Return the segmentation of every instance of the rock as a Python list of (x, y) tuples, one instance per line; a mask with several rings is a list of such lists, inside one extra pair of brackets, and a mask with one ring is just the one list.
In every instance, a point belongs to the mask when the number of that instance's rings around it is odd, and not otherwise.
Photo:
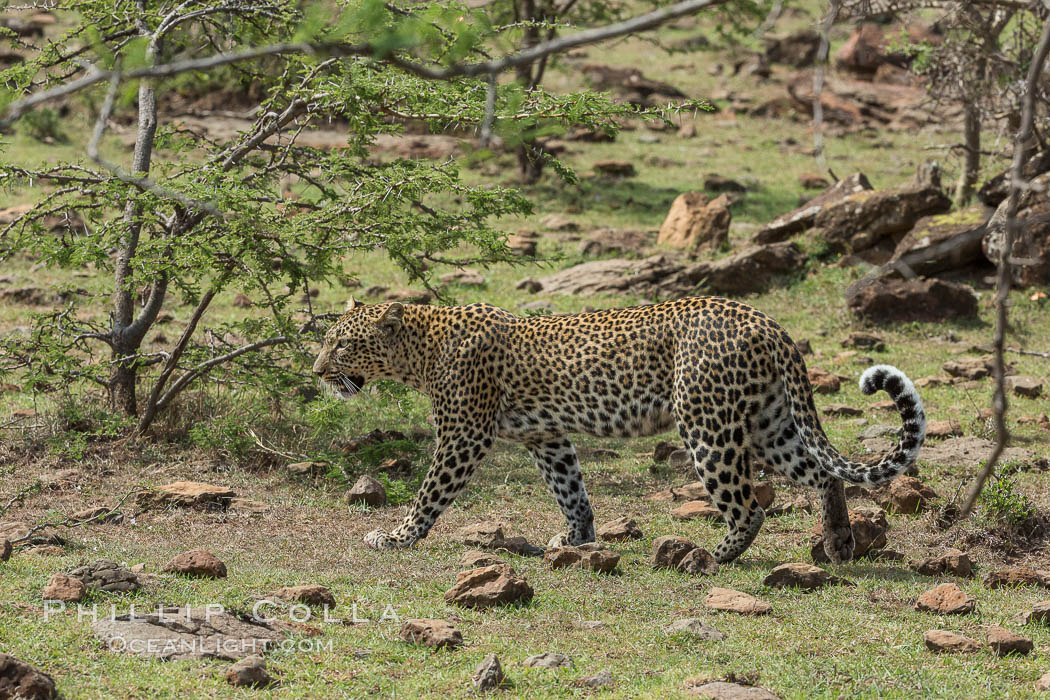
[(704, 599), (704, 606), (711, 610), (725, 611), (748, 615), (760, 615), (769, 613), (772, 609), (771, 605), (745, 593), (726, 588), (712, 587)]
[[(884, 548), (887, 543), (886, 532), (890, 529), (884, 512), (880, 510), (874, 514), (868, 514), (859, 509), (849, 510), (850, 525), (855, 539), (854, 558), (858, 559), (864, 556), (870, 556), (877, 550)], [(824, 549), (822, 523), (818, 521), (812, 530), (813, 536), (811, 540), (811, 554), (815, 563), (831, 563)]]
[(345, 499), (347, 504), (363, 503), (371, 507), (380, 507), (385, 505), (387, 501), (387, 496), (385, 488), (383, 484), (370, 475), (362, 475), (347, 493)]
[[(532, 233), (509, 234), (506, 242), (509, 249), (517, 255), (524, 257), (535, 257), (537, 253), (538, 238)], [(517, 284), (522, 284), (523, 281)]]
[(8, 654), (0, 652), (0, 697), (5, 699), (46, 700), (59, 697), (54, 681), (49, 675), (41, 671), (24, 661)]
[(888, 511), (903, 514), (914, 514), (925, 510), (932, 500), (938, 498), (938, 494), (934, 490), (917, 479), (909, 476), (898, 476), (886, 486), (871, 491), (872, 498), (879, 506)]
[(698, 268), (703, 274), (704, 288), (711, 292), (730, 295), (764, 292), (777, 277), (797, 271), (805, 264), (806, 257), (797, 246), (789, 242), (785, 242), (762, 246), (752, 246), (710, 263), (700, 263)]
[(476, 691), (481, 692), (485, 692), (498, 688), (504, 681), (505, 677), (500, 663), (496, 654), (488, 654), (480, 664), (475, 669), (472, 679), (472, 683)]
[(1008, 588), (1023, 586), (1036, 586), (1050, 589), (1050, 570), (1037, 570), (1025, 567), (1011, 567), (991, 571), (984, 576), (983, 581), (984, 586), (991, 589)]
[(62, 544), (66, 541), (50, 527), (39, 530), (31, 536), (32, 526), (28, 523), (21, 521), (0, 522), (0, 539), (7, 539), (12, 542), (29, 538), (28, 543), (33, 544)]
[(919, 596), (915, 605), (916, 610), (941, 614), (968, 614), (973, 611), (976, 605), (976, 600), (968, 595), (953, 583), (945, 583), (927, 591)]
[(927, 423), (926, 438), (944, 438), (962, 435), (962, 427), (957, 421), (951, 420), (939, 420), (937, 421), (931, 421)]
[(1037, 398), (1042, 394), (1043, 386), (1041, 381), (1033, 377), (1021, 375), (1005, 376), (1005, 385), (1008, 391), (1011, 391), (1015, 396), (1027, 398)]
[(815, 63), (821, 40), (820, 34), (813, 29), (802, 29), (782, 38), (770, 37), (765, 39), (765, 57), (768, 62), (788, 65), (797, 68), (809, 67)]
[(531, 314), (543, 315), (552, 313), (554, 309), (553, 305), (550, 301), (538, 299), (530, 302), (519, 304), (519, 308), (524, 312)]
[(459, 561), (459, 565), (464, 568), (469, 569), (481, 568), (494, 565), (507, 565), (504, 560), (494, 555), (478, 550), (467, 550), (461, 557)]
[(28, 556), (63, 556), (66, 554), (65, 550), (58, 546), (54, 545), (37, 545), (20, 550), (22, 554)]
[(533, 596), (533, 590), (526, 580), (508, 565), (495, 565), (486, 567), (460, 572), (453, 587), (443, 595), (447, 602), (470, 608), (483, 608), (529, 601)]
[(403, 622), (400, 634), (402, 641), (414, 644), (420, 644), (434, 648), (454, 648), (462, 645), (463, 641), (462, 634), (453, 626), (445, 620), (435, 619), (408, 619)]
[(657, 568), (675, 569), (686, 555), (697, 548), (695, 544), (683, 537), (667, 535), (656, 538), (652, 543), (653, 565)]
[(596, 91), (615, 91), (623, 101), (641, 106), (654, 107), (665, 105), (668, 100), (685, 99), (686, 95), (674, 86), (647, 78), (636, 68), (623, 68), (594, 63), (586, 63), (581, 68), (582, 74)]
[(151, 491), (139, 493), (136, 498), (137, 505), (143, 510), (147, 509), (169, 507), (200, 508), (208, 508), (225, 509), (236, 494), (231, 489), (202, 482), (184, 481), (178, 481), (158, 487)]
[(73, 521), (78, 522), (85, 522), (95, 524), (117, 523), (122, 522), (124, 517), (122, 513), (118, 511), (112, 511), (108, 508), (104, 507), (96, 507), (81, 510), (76, 512), (71, 516)]
[(169, 561), (161, 570), (165, 572), (181, 574), (194, 577), (209, 578), (226, 578), (227, 572), (225, 564), (209, 551), (199, 549), (180, 554)]
[(716, 700), (780, 700), (777, 696), (764, 688), (736, 683), (719, 681), (705, 683), (691, 687), (690, 691), (694, 694)]
[(668, 457), (667, 462), (669, 467), (677, 471), (688, 470), (692, 471), (693, 463), (693, 458), (689, 451), (683, 448), (674, 450)]
[(980, 648), (979, 643), (972, 639), (956, 633), (944, 630), (928, 630), (924, 635), (924, 641), (927, 648), (931, 651), (938, 653), (976, 653)]
[(1037, 623), (1050, 624), (1050, 601), (1044, 601), (1035, 603), (1032, 610), (1021, 614), (1021, 621), (1024, 625)]
[(636, 170), (633, 164), (627, 161), (608, 159), (595, 161), (592, 166), (595, 171), (602, 175), (614, 177), (632, 177), (637, 174)]
[(136, 574), (112, 561), (101, 560), (73, 569), (69, 575), (79, 580), (88, 588), (100, 590), (109, 593), (123, 593), (137, 591), (140, 586), (140, 582)]
[(733, 179), (717, 174), (710, 174), (705, 177), (703, 185), (705, 190), (713, 192), (722, 193), (728, 192), (735, 193), (743, 193), (749, 190), (747, 186)]
[(637, 254), (641, 255), (651, 247), (655, 239), (651, 232), (626, 229), (617, 229), (603, 228), (593, 232), (584, 240), (580, 242), (579, 249), (580, 255), (591, 256)]
[[(908, 55), (891, 51), (883, 28), (876, 23), (864, 22), (855, 26), (849, 38), (835, 54), (835, 66), (866, 80), (876, 79), (880, 69), (890, 66), (899, 69), (907, 67), (910, 62)], [(906, 29), (910, 41), (939, 45), (940, 36), (927, 28), (916, 25), (909, 25)]]
[(863, 416), (863, 410), (846, 404), (829, 404), (823, 411), (825, 415), (841, 417), (854, 417)]
[(274, 683), (273, 679), (266, 670), (265, 661), (261, 655), (251, 655), (233, 664), (226, 670), (225, 675), (226, 680), (229, 685), (237, 687), (266, 688)]
[(180, 660), (214, 658), (234, 661), (253, 655), (261, 655), (285, 638), (285, 634), (261, 622), (246, 620), (226, 612), (216, 612), (213, 608), (181, 606), (168, 608), (113, 617), (101, 616), (91, 626), (95, 635), (109, 651), (163, 660)]
[(515, 285), (515, 289), (525, 291), (529, 293), (538, 293), (542, 288), (542, 284), (532, 277), (528, 277), (521, 280)]
[[(1011, 170), (1009, 167), (984, 182), (977, 194), (978, 199), (987, 207), (996, 208), (1008, 197), (1011, 174)], [(1032, 180), (1041, 175), (1050, 171), (1050, 150), (1045, 150), (1036, 153), (1029, 158), (1022, 167), (1022, 179), (1026, 180)], [(0, 224), (4, 221), (0, 212)]]
[(612, 674), (608, 669), (605, 669), (592, 676), (579, 679), (575, 681), (573, 685), (577, 687), (602, 688), (613, 686), (614, 680)]
[(888, 272), (892, 269), (906, 278), (931, 275), (940, 272), (962, 268), (982, 259), (981, 242), (984, 235), (985, 214), (982, 207), (976, 206), (964, 210), (938, 215), (924, 217), (917, 221), (912, 229), (898, 242), (886, 267)]
[[(991, 440), (971, 436), (948, 439), (937, 445), (924, 444), (920, 456), (923, 461), (933, 463), (939, 466), (954, 468), (970, 467), (983, 464), (995, 445)], [(1034, 453), (1026, 448), (1014, 447), (1007, 447), (1001, 457), (1002, 463), (1013, 462), (1026, 462), (1034, 459)]]
[(300, 585), (296, 586), (279, 588), (274, 593), (275, 597), (290, 602), (299, 602), (311, 605), (332, 608), (336, 607), (336, 601), (331, 591), (326, 587), (319, 585)]
[(719, 565), (712, 555), (705, 549), (697, 547), (687, 553), (681, 558), (676, 567), (677, 570), (690, 575), (715, 575), (718, 571)]
[(766, 509), (770, 508), (773, 504), (775, 499), (775, 490), (772, 482), (766, 481), (753, 482), (752, 489), (755, 498), (761, 508)]
[(798, 209), (780, 216), (760, 229), (754, 236), (754, 242), (758, 244), (766, 244), (784, 241), (794, 235), (812, 227), (817, 215), (827, 207), (855, 193), (871, 190), (872, 188), (867, 178), (861, 173), (855, 173), (833, 185)]
[(723, 633), (713, 627), (709, 626), (701, 618), (682, 618), (674, 621), (670, 624), (663, 628), (664, 633), (670, 635), (681, 634), (685, 634), (702, 641), (721, 641), (726, 638)]
[(270, 510), (270, 505), (264, 502), (243, 498), (235, 498), (230, 501), (229, 510), (234, 512), (249, 513), (261, 513)]
[(524, 556), (538, 556), (544, 553), (544, 548), (535, 546), (527, 542), (523, 536), (506, 537), (501, 524), (489, 521), (463, 527), (458, 530), (455, 536), (457, 540), (468, 546), (486, 549), (503, 550)]
[(550, 231), (575, 231), (579, 230), (579, 225), (575, 222), (563, 216), (556, 214), (550, 214), (540, 219), (540, 224)]
[(465, 286), (482, 286), (486, 283), (484, 276), (476, 270), (469, 268), (463, 268), (444, 274), (439, 277), (439, 281), (443, 284), (457, 284)]
[(1035, 648), (1032, 640), (1021, 636), (1003, 627), (993, 625), (988, 628), (988, 645), (1000, 657), (1012, 654), (1027, 655)]
[(569, 667), (573, 666), (570, 658), (563, 654), (555, 652), (546, 652), (540, 654), (534, 655), (527, 658), (522, 662), (522, 665), (529, 668), (542, 668), (546, 669), (550, 668)]
[(675, 199), (660, 229), (657, 241), (658, 245), (666, 245), (674, 248), (696, 252), (718, 250), (726, 244), (731, 221), (728, 198), (723, 195), (714, 200), (710, 200), (701, 192), (688, 192), (680, 195)]
[(1042, 692), (1050, 692), (1050, 671), (1042, 676), (1037, 681), (1035, 685), (1035, 690)]
[(804, 173), (799, 175), (798, 179), (799, 183), (804, 189), (811, 190), (823, 190), (828, 188), (830, 184), (826, 178), (817, 174), (809, 173)]
[(863, 319), (878, 323), (901, 321), (938, 322), (955, 318), (976, 318), (978, 314), (977, 297), (969, 287), (963, 284), (936, 279), (913, 279), (907, 280), (868, 278), (852, 283), (847, 289), (846, 296), (847, 306), (853, 314)]
[(679, 487), (672, 487), (668, 489), (652, 493), (647, 498), (652, 501), (659, 502), (663, 502), (689, 500), (710, 500), (704, 484), (700, 481), (694, 481)]
[(0, 562), (5, 562), (9, 560), (13, 551), (13, 548), (10, 541), (5, 538), (0, 538)]
[(797, 562), (777, 565), (763, 581), (763, 585), (775, 588), (795, 588), (810, 591), (829, 585), (854, 585), (849, 582), (832, 575), (820, 568), (807, 563)]
[(791, 502), (773, 505), (766, 512), (767, 517), (778, 517), (791, 514), (796, 511), (803, 513), (812, 513), (812, 506), (805, 496), (799, 495)]
[[(1045, 193), (1050, 181), (1050, 173), (1043, 173), (1029, 182), (1029, 189), (1023, 193), (1020, 199), (1017, 221), (1021, 233), (1014, 241), (1011, 258), (1018, 261), (1010, 267), (1014, 285), (1022, 288), (1032, 286), (1044, 286), (1050, 282), (1050, 216), (1050, 197)], [(1005, 199), (998, 207), (988, 223), (982, 243), (982, 250), (989, 261), (997, 263), (1001, 257), (1005, 244), (1006, 210), (1009, 202)]]
[(671, 442), (661, 441), (655, 447), (653, 453), (653, 461), (659, 463), (666, 462), (672, 453), (681, 448), (677, 445)]
[(52, 575), (42, 592), (42, 599), (71, 603), (78, 602), (82, 600), (86, 593), (86, 586), (78, 579), (61, 573), (57, 573)]
[(920, 574), (928, 576), (937, 576), (952, 575), (971, 579), (974, 575), (973, 563), (967, 554), (955, 549), (950, 549), (941, 554), (918, 562), (913, 562), (910, 568)]
[(688, 520), (700, 518), (717, 521), (723, 521), (721, 511), (709, 501), (703, 500), (696, 500), (684, 503), (671, 511), (672, 516), (681, 520)]
[(942, 369), (949, 375), (953, 377), (959, 377), (972, 380), (977, 379), (981, 379), (990, 376), (994, 368), (994, 360), (991, 355), (978, 358), (968, 357), (953, 361), (948, 361), (942, 365)]
[(564, 546), (551, 548), (546, 551), (544, 558), (550, 565), (552, 569), (558, 569), (570, 567), (583, 568), (604, 573), (614, 570), (619, 561), (620, 555), (599, 545), (595, 546), (582, 545), (584, 546)]
[(841, 343), (841, 347), (848, 348), (870, 349), (880, 353), (886, 349), (885, 341), (882, 337), (872, 333), (864, 332), (851, 332)]
[(252, 300), (246, 295), (242, 293), (237, 293), (232, 301), (232, 305), (237, 308), (250, 308), (252, 305)]
[(837, 375), (831, 374), (819, 368), (814, 367), (808, 369), (808, 376), (815, 393), (826, 395), (836, 393), (841, 389), (841, 381)]

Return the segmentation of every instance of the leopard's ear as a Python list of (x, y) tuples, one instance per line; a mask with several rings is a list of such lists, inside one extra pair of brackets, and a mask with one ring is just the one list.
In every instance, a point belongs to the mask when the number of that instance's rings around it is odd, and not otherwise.
[(347, 312), (353, 311), (357, 307), (362, 305), (352, 296), (351, 296), (346, 305), (345, 310)]
[(378, 326), (389, 333), (393, 333), (401, 329), (404, 309), (404, 305), (398, 302), (393, 302), (387, 308), (377, 322)]

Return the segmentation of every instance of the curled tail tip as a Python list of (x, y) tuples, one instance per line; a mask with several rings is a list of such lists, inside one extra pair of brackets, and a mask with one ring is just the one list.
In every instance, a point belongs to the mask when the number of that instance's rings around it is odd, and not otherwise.
[(896, 395), (906, 390), (915, 391), (914, 386), (905, 374), (897, 368), (890, 365), (881, 364), (872, 366), (863, 372), (859, 381), (859, 386), (862, 393), (866, 395), (871, 395), (885, 389), (895, 399)]

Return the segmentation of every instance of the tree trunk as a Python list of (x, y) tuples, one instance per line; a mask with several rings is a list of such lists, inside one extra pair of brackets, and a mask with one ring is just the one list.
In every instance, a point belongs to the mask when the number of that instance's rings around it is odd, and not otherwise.
[(973, 102), (967, 102), (964, 106), (964, 162), (962, 171), (955, 191), (954, 202), (957, 209), (966, 206), (973, 197), (980, 170), (981, 128), (981, 120), (978, 106)]
[[(534, 184), (541, 179), (545, 161), (541, 158), (542, 147), (534, 137), (525, 137), (516, 150), (516, 155), (521, 179), (524, 184)], [(526, 50), (540, 42), (540, 30), (534, 23), (542, 19), (544, 12), (537, 7), (535, 0), (519, 0), (516, 6), (517, 20), (528, 24), (523, 31), (521, 50)], [(529, 92), (537, 87), (543, 69), (537, 70), (533, 63), (526, 63), (515, 67), (516, 80)]]
[[(137, 324), (134, 316), (135, 308), (132, 284), (133, 279), (132, 270), (142, 227), (140, 206), (130, 200), (125, 207), (124, 218), (125, 231), (119, 243), (114, 273), (114, 287), (111, 338), (114, 364), (110, 377), (110, 399), (112, 408), (129, 417), (137, 416), (136, 392), (138, 363), (133, 357), (137, 354), (148, 325), (142, 323), (146, 315), (145, 309)], [(141, 176), (148, 175), (157, 125), (157, 108), (154, 90), (148, 79), (140, 83), (138, 95), (138, 127), (131, 172)], [(155, 316), (165, 292), (166, 280), (154, 280), (147, 308)], [(156, 43), (151, 41), (146, 58), (152, 62), (157, 52)], [(148, 28), (142, 26), (139, 31), (145, 36), (149, 36)]]

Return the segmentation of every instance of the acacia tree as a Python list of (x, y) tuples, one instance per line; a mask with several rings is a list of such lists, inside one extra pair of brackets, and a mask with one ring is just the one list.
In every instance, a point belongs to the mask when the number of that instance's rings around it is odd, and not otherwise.
[[(334, 7), (323, 4), (138, 0), (134, 10), (118, 0), (82, 0), (67, 9), (71, 28), (59, 39), (38, 47), (30, 60), (0, 73), (2, 126), (53, 100), (85, 98), (96, 112), (85, 159), (40, 167), (0, 163), (0, 182), (11, 190), (32, 181), (53, 189), (0, 232), (0, 257), (31, 253), (47, 264), (71, 268), (90, 266), (111, 276), (109, 323), (92, 322), (80, 312), (84, 299), (74, 294), (60, 310), (38, 316), (30, 336), (5, 339), (1, 371), (19, 371), (29, 386), (43, 386), (58, 376), (65, 382), (95, 382), (107, 390), (112, 406), (143, 431), (190, 384), (222, 365), (279, 396), (293, 382), (309, 356), (306, 343), (318, 320), (308, 306), (310, 286), (340, 276), (344, 260), (356, 251), (383, 250), (415, 279), (425, 279), (428, 262), (460, 263), (509, 259), (497, 219), (530, 211), (530, 204), (516, 192), (498, 187), (469, 186), (460, 179), (457, 163), (402, 159), (376, 163), (368, 148), (379, 134), (400, 132), (405, 120), (423, 120), (436, 130), (467, 125), (512, 136), (544, 121), (614, 131), (619, 118), (663, 114), (615, 105), (599, 94), (553, 95), (512, 83), (496, 87), (498, 73), (576, 46), (637, 31), (728, 0), (689, 0), (621, 23), (592, 29), (498, 58), (488, 58), (483, 49), (501, 35), (484, 14), (454, 4), (398, 7), (375, 0), (351, 0)], [(257, 94), (252, 125), (230, 138), (217, 139), (180, 127), (164, 104), (180, 75), (217, 85), (232, 79), (253, 83)], [(164, 352), (142, 353), (142, 343), (173, 296), (192, 307), (182, 333)], [(224, 324), (206, 323), (215, 296), (232, 287), (251, 293), (267, 313)], [(108, 159), (106, 133), (115, 116), (130, 111), (136, 121), (134, 148), (127, 166)], [(301, 133), (323, 120), (345, 127), (346, 145), (325, 151), (300, 144)], [(52, 235), (44, 223), (56, 213), (78, 216), (84, 224)], [(138, 386), (147, 367), (155, 370), (144, 395)], [(466, 246), (471, 252), (457, 258), (441, 252)]]

